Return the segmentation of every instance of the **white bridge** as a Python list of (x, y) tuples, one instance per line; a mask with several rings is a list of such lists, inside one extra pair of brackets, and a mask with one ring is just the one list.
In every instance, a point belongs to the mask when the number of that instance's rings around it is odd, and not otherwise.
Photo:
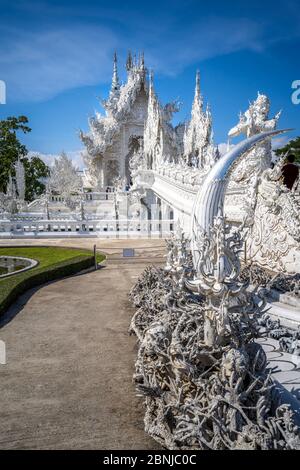
[[(157, 197), (157, 202), (160, 207), (162, 218), (170, 218), (170, 213), (175, 221), (179, 221), (187, 233), (189, 230), (190, 224), (190, 220), (196, 196), (204, 181), (205, 176), (199, 172), (188, 171), (184, 172), (174, 166), (165, 166), (158, 170), (142, 170), (138, 173), (137, 180), (137, 185), (145, 189), (151, 189)], [(225, 206), (225, 214), (228, 221), (233, 224), (240, 223), (245, 215), (242, 204), (246, 191), (246, 187), (241, 186), (234, 188), (229, 188), (226, 193)]]

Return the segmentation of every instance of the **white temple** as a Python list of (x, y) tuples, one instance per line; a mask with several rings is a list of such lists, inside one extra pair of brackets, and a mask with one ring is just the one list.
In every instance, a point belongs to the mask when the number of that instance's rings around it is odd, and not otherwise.
[(88, 168), (86, 173), (85, 184), (89, 184), (94, 188), (100, 189), (106, 186), (113, 186), (115, 177), (124, 177), (129, 184), (129, 160), (133, 153), (139, 146), (144, 133), (144, 127), (147, 116), (147, 106), (149, 94), (143, 55), (137, 60), (129, 54), (126, 65), (127, 71), (127, 83), (120, 86), (118, 75), (116, 53), (114, 59), (112, 83), (108, 99), (101, 102), (105, 110), (105, 116), (98, 113), (89, 120), (90, 131), (86, 134), (80, 131), (80, 137), (86, 148), (83, 158)]
[(131, 290), (130, 297), (136, 308), (129, 330), (136, 334), (139, 344), (134, 379), (139, 393), (145, 396), (145, 430), (165, 448), (172, 450), (223, 449), (300, 449), (300, 408), (297, 394), (291, 389), (291, 396), (276, 377), (275, 367), (269, 367), (267, 355), (280, 353), (278, 363), (292, 363), (291, 374), (299, 370), (300, 344), (300, 189), (299, 177), (289, 188), (284, 182), (282, 167), (284, 159), (271, 166), (272, 148), (271, 139), (289, 130), (277, 130), (280, 113), (270, 118), (270, 99), (260, 92), (228, 133), (229, 139), (244, 136), (221, 157), (213, 141), (212, 119), (209, 107), (204, 107), (200, 87), (200, 73), (196, 73), (196, 85), (190, 121), (173, 126), (172, 119), (179, 107), (176, 101), (162, 106), (155, 92), (153, 74), (148, 75), (143, 56), (136, 59), (129, 54), (127, 61), (127, 83), (119, 84), (116, 54), (114, 58), (112, 83), (108, 99), (102, 102), (106, 115), (98, 114), (89, 120), (89, 133), (79, 133), (85, 146), (84, 159), (87, 167), (81, 179), (68, 156), (63, 154), (52, 166), (44, 195), (29, 203), (25, 201), (25, 176), (23, 164), (18, 160), (10, 176), (6, 193), (0, 193), (0, 238), (92, 237), (105, 238), (141, 238), (162, 237), (167, 239), (167, 262), (165, 267), (148, 266)]
[[(133, 58), (129, 52), (126, 65), (127, 81), (122, 86), (119, 82), (116, 53), (114, 57), (112, 82), (108, 99), (102, 102), (106, 115), (98, 113), (89, 120), (89, 132), (80, 132), (80, 137), (85, 147), (83, 158), (87, 166), (82, 179), (77, 177), (71, 161), (64, 157), (51, 169), (51, 176), (44, 195), (29, 204), (25, 203), (22, 167), (18, 163), (8, 185), (7, 194), (0, 194), (0, 231), (3, 235), (34, 233), (37, 237), (42, 233), (69, 232), (70, 236), (80, 236), (89, 232), (89, 236), (106, 237), (169, 237), (179, 223), (185, 233), (194, 236), (198, 229), (195, 223), (195, 207), (199, 191), (206, 187), (211, 169), (216, 168), (229, 152), (221, 157), (213, 141), (212, 118), (209, 106), (204, 107), (200, 86), (200, 73), (196, 74), (195, 90), (190, 119), (186, 123), (173, 124), (173, 115), (180, 109), (177, 101), (161, 105), (154, 88), (153, 73), (148, 74), (143, 55)], [(226, 179), (226, 190), (224, 194), (224, 216), (231, 227), (247, 227), (244, 249), (245, 258), (277, 272), (298, 272), (300, 264), (300, 220), (299, 216), (300, 188), (299, 180), (290, 191), (283, 183), (281, 176), (281, 160), (272, 170), (271, 165), (272, 150), (271, 137), (278, 133), (277, 129), (280, 113), (270, 117), (270, 99), (259, 92), (244, 113), (240, 113), (238, 124), (227, 133), (230, 140), (242, 135), (251, 141), (264, 134), (263, 138), (244, 150), (244, 157), (235, 162)], [(207, 211), (214, 210), (212, 200), (208, 200)], [(239, 149), (240, 142), (233, 147)]]
[(104, 116), (97, 112), (89, 121), (89, 133), (80, 132), (80, 137), (85, 146), (83, 156), (87, 169), (84, 180), (84, 186), (98, 190), (114, 185), (115, 178), (123, 178), (128, 186), (132, 182), (130, 172), (131, 160), (136, 160), (136, 154), (143, 152), (146, 160), (145, 164), (148, 169), (156, 168), (163, 163), (182, 163), (187, 166), (202, 169), (209, 169), (219, 155), (213, 143), (212, 132), (212, 120), (209, 108), (203, 111), (203, 99), (200, 92), (200, 75), (197, 71), (195, 93), (191, 116), (191, 120), (187, 124), (172, 125), (173, 114), (179, 110), (179, 105), (176, 101), (162, 106), (155, 93), (152, 72), (148, 80), (143, 54), (137, 59), (129, 53), (126, 64), (127, 74), (127, 81), (124, 85), (120, 85), (118, 75), (116, 53), (114, 58), (112, 82), (108, 99), (100, 101), (105, 110)]

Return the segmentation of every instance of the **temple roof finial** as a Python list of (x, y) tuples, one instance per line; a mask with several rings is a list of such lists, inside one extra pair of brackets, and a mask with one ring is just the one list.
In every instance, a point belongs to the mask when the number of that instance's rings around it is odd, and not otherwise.
[(200, 72), (201, 71), (197, 70), (196, 75), (196, 80), (195, 93), (195, 97), (200, 97)]
[(201, 110), (202, 109), (203, 103), (203, 99), (200, 90), (200, 71), (198, 70), (197, 69), (196, 76), (195, 92), (194, 97), (194, 102), (193, 106), (200, 106)]
[(128, 51), (128, 54), (126, 64), (126, 68), (127, 72), (130, 72), (131, 68), (132, 70), (133, 63), (131, 51)]
[(113, 72), (111, 90), (112, 92), (115, 91), (119, 90), (120, 85), (119, 84), (118, 72), (117, 67), (117, 55), (115, 51), (114, 53), (113, 68)]
[(154, 71), (150, 70), (149, 77), (149, 96), (153, 96), (154, 92), (153, 77), (153, 72)]

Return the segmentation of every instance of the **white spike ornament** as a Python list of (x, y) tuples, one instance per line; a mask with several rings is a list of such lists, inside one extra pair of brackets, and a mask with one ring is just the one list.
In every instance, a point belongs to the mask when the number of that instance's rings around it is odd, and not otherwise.
[(191, 232), (190, 236), (194, 267), (197, 274), (201, 254), (198, 248), (199, 236), (199, 232), (209, 235), (214, 219), (220, 211), (223, 213), (224, 200), (230, 172), (236, 163), (238, 163), (243, 156), (256, 145), (267, 139), (288, 131), (289, 129), (284, 130), (279, 130), (269, 131), (258, 134), (246, 139), (239, 143), (216, 162), (208, 174), (202, 186), (198, 192), (193, 207), (191, 221)]

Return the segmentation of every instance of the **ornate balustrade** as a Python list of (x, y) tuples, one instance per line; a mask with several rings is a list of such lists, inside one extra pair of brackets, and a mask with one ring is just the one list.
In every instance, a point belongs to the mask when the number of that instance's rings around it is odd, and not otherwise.
[(51, 236), (54, 234), (84, 235), (89, 234), (93, 234), (98, 237), (105, 237), (128, 236), (167, 237), (174, 229), (174, 219), (155, 219), (147, 220), (138, 218), (134, 219), (127, 219), (123, 218), (117, 219), (104, 219), (91, 218), (79, 221), (72, 218), (56, 219), (47, 220), (42, 218), (34, 220), (30, 219), (26, 220), (0, 220), (0, 237), (14, 236), (33, 236), (37, 237), (42, 236)]
[[(136, 180), (138, 186), (152, 190), (157, 196), (171, 207), (178, 211), (177, 215), (181, 220), (186, 231), (188, 231), (190, 222), (190, 216), (192, 212), (192, 207), (197, 193), (203, 183), (206, 173), (190, 168), (184, 169), (178, 165), (168, 165), (159, 167), (157, 170), (142, 170), (137, 173)], [(245, 215), (244, 200), (246, 192), (246, 188), (242, 185), (232, 188), (228, 188), (226, 192), (225, 207), (225, 214), (228, 221), (235, 223), (240, 223)]]

